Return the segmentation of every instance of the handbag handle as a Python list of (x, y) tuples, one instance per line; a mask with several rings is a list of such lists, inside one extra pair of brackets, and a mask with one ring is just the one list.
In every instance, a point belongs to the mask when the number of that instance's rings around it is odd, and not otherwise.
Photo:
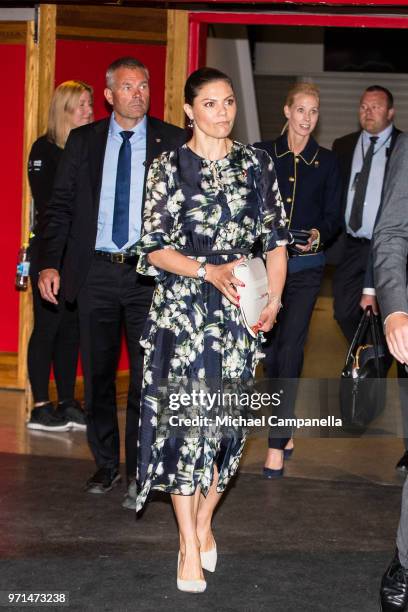
[(351, 343), (345, 361), (346, 365), (349, 365), (350, 359), (354, 359), (354, 353), (355, 349), (361, 342), (366, 333), (368, 325), (370, 324), (370, 317), (366, 315), (366, 310), (371, 309), (369, 310), (373, 311), (370, 305), (363, 313), (358, 326)]
[(372, 337), (373, 342), (374, 352), (376, 363), (377, 371), (380, 372), (379, 349), (381, 342), (380, 337), (380, 333), (378, 321), (378, 316), (372, 312), (372, 307), (368, 305), (367, 310), (370, 309), (370, 325)]

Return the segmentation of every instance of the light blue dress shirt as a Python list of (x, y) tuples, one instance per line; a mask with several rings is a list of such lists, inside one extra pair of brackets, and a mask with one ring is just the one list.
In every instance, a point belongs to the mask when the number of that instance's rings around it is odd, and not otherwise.
[(113, 112), (110, 119), (109, 131), (104, 160), (102, 182), (97, 227), (96, 249), (111, 252), (122, 252), (127, 250), (139, 240), (141, 232), (141, 222), (143, 191), (145, 171), (144, 163), (146, 159), (146, 128), (147, 122), (146, 117), (131, 130), (135, 133), (130, 139), (132, 153), (131, 160), (131, 174), (129, 214), (129, 240), (120, 250), (112, 240), (112, 229), (114, 206), (117, 168), (119, 151), (123, 141), (120, 133), (124, 129), (116, 122)]
[(371, 134), (364, 130), (361, 133), (355, 147), (348, 190), (347, 203), (345, 218), (348, 233), (354, 237), (370, 239), (371, 240), (375, 222), (381, 200), (385, 168), (391, 140), (393, 126), (392, 124), (376, 135), (378, 139), (375, 145), (367, 188), (363, 214), (362, 225), (357, 232), (353, 232), (348, 225), (350, 217), (355, 191), (356, 174), (360, 172), (363, 164), (364, 157), (369, 147)]

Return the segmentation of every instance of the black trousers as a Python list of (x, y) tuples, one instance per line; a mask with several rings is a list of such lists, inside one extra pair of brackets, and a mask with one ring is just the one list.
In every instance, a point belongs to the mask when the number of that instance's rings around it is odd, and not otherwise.
[(28, 372), (35, 403), (49, 401), (49, 380), (52, 365), (56, 383), (59, 401), (70, 400), (74, 398), (75, 383), (79, 349), (79, 327), (77, 305), (69, 304), (60, 296), (60, 303), (56, 306), (42, 299), (38, 287), (38, 249), (37, 244), (33, 242), (30, 246), (30, 277), (31, 281), (34, 319), (34, 324), (28, 347)]
[[(278, 316), (277, 323), (267, 336), (267, 343), (262, 347), (266, 357), (263, 362), (265, 375), (269, 378), (281, 379), (280, 386), (286, 386), (284, 395), (286, 404), (281, 406), (281, 413), (287, 416), (293, 415), (296, 398), (297, 385), (294, 380), (283, 380), (287, 379), (296, 379), (300, 377), (303, 365), (304, 351), (309, 325), (313, 310), (320, 288), (323, 275), (324, 267), (320, 266), (294, 273), (288, 274), (282, 299), (283, 307)], [(283, 449), (290, 438), (290, 433), (282, 431), (282, 437), (277, 437), (279, 433), (274, 427), (273, 436), (269, 436), (269, 448)]]
[(136, 274), (135, 265), (113, 263), (95, 257), (85, 283), (78, 296), (81, 342), (81, 355), (84, 371), (85, 395), (85, 404), (87, 415), (87, 429), (88, 441), (98, 467), (105, 467), (113, 470), (118, 468), (120, 459), (120, 448), (115, 383), (123, 330), (126, 338), (130, 364), (130, 378), (127, 403), (125, 445), (127, 478), (134, 478), (136, 473), (138, 432), (140, 409), (140, 400), (143, 370), (143, 353), (139, 342), (151, 303), (154, 284), (153, 279)]
[(370, 242), (355, 240), (347, 236), (342, 260), (336, 269), (333, 280), (334, 312), (334, 316), (348, 342), (351, 343), (361, 317), (362, 313), (361, 309), (359, 305), (362, 293), (370, 249)]

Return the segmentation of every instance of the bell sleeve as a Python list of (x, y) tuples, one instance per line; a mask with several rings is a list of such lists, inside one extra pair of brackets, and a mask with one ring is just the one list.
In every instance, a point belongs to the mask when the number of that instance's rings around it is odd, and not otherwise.
[(137, 265), (137, 272), (143, 275), (154, 276), (160, 276), (162, 271), (151, 264), (148, 260), (148, 255), (154, 251), (173, 247), (171, 236), (178, 208), (176, 202), (169, 197), (169, 184), (171, 180), (172, 167), (171, 160), (168, 155), (164, 154), (153, 161), (148, 172), (146, 183), (146, 193), (143, 217), (143, 225), (142, 234), (139, 245), (139, 259)]
[(287, 219), (286, 214), (279, 190), (277, 178), (273, 162), (269, 155), (264, 151), (260, 149), (255, 149), (256, 156), (259, 163), (256, 181), (256, 187), (260, 204), (261, 213), (260, 217), (261, 227), (261, 237), (263, 248), (263, 252), (268, 252), (279, 246), (284, 246), (288, 244), (289, 238), (289, 233), (287, 229)]

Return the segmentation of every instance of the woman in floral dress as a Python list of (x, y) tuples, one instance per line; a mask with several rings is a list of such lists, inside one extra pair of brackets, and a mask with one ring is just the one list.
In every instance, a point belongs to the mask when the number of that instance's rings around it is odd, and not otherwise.
[(166, 380), (188, 379), (197, 381), (235, 379), (245, 382), (254, 376), (262, 334), (253, 339), (246, 329), (240, 313), (236, 287), (241, 284), (233, 274), (234, 267), (250, 250), (256, 239), (260, 238), (266, 255), (269, 289), (269, 303), (260, 316), (258, 327), (263, 332), (270, 330), (276, 318), (286, 274), (286, 243), (285, 216), (271, 159), (265, 152), (228, 139), (236, 114), (236, 104), (231, 82), (228, 76), (212, 68), (203, 68), (190, 75), (185, 86), (185, 110), (194, 131), (191, 140), (176, 151), (163, 154), (150, 165), (138, 273), (155, 276), (157, 282), (151, 309), (141, 341), (145, 354), (139, 449), (137, 510), (141, 509), (151, 488), (170, 493), (180, 531), (180, 551), (177, 569), (177, 586), (182, 590), (201, 593), (206, 587), (202, 568), (215, 571), (216, 547), (211, 527), (213, 512), (228, 482), (237, 469), (244, 444), (244, 438), (203, 435), (184, 439), (155, 436), (160, 413), (159, 386)]

